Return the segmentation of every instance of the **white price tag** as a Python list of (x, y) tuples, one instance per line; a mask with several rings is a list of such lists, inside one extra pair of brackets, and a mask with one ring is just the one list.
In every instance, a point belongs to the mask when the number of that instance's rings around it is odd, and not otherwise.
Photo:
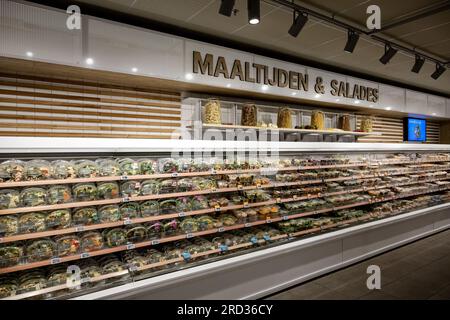
[(226, 228), (222, 227), (218, 229), (218, 232), (223, 232), (226, 230), (224, 229)]
[(138, 269), (136, 265), (134, 264), (129, 264), (128, 268), (131, 272), (135, 272), (139, 270)]
[(125, 175), (123, 176), (121, 176), (120, 179), (123, 180), (129, 180), (129, 177)]
[(122, 203), (125, 203), (130, 202), (130, 198), (129, 197), (125, 197), (123, 198), (122, 199)]
[(272, 220), (271, 219), (267, 219), (266, 222), (267, 224), (272, 223)]
[(185, 217), (186, 215), (186, 213), (182, 212), (178, 213), (178, 216), (181, 217)]
[(246, 223), (245, 222), (244, 227), (248, 228), (246, 227), (250, 227), (253, 225), (250, 223)]
[(80, 258), (83, 259), (90, 257), (90, 253), (86, 252), (80, 254)]
[(135, 244), (127, 244), (126, 247), (127, 250), (131, 250), (136, 248)]
[(276, 201), (277, 204), (280, 204), (281, 202), (281, 198), (277, 198)]
[(158, 245), (159, 244), (159, 240), (152, 240), (151, 243), (153, 245)]
[(261, 189), (261, 187), (262, 189), (261, 184), (257, 184), (256, 187), (257, 189)]
[(58, 257), (54, 258), (53, 257), (50, 261), (51, 264), (54, 265), (52, 264), (57, 264), (61, 262), (61, 259)]
[(91, 278), (90, 277), (86, 277), (81, 279), (81, 284), (87, 283), (91, 282)]
[(220, 212), (221, 211), (221, 207), (219, 206), (217, 206), (214, 208), (216, 212)]
[(217, 171), (215, 169), (211, 169), (211, 174), (213, 175), (217, 174)]
[(238, 185), (237, 188), (239, 190), (243, 190), (243, 186), (242, 185)]
[(287, 216), (283, 216), (282, 219), (283, 220), (285, 221), (289, 219), (289, 217)]
[(176, 172), (175, 172), (170, 175), (173, 177), (178, 177), (178, 173)]
[(75, 231), (78, 232), (82, 232), (86, 229), (85, 228), (84, 226), (79, 226), (75, 228)]
[(244, 209), (245, 208), (249, 208), (249, 205), (247, 201), (246, 200), (243, 204)]
[(186, 236), (187, 239), (195, 237), (194, 236), (192, 233), (188, 233)]
[(123, 224), (125, 225), (129, 225), (133, 223), (132, 222), (129, 218), (127, 218), (123, 220)]

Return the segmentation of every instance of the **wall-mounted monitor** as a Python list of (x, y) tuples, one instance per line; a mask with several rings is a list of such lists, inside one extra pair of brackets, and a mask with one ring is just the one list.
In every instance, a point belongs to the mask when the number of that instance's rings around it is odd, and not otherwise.
[(404, 141), (421, 142), (425, 142), (426, 140), (426, 136), (427, 124), (425, 119), (412, 118), (408, 117), (409, 118), (404, 118), (404, 128), (403, 126), (404, 134)]

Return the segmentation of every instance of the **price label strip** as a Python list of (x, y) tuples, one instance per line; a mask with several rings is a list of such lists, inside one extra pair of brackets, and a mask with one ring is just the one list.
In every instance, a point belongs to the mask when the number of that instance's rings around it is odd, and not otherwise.
[(181, 217), (185, 217), (186, 215), (186, 213), (182, 212), (178, 213), (178, 216)]
[(244, 201), (246, 202), (243, 202), (243, 207), (245, 208), (249, 208), (249, 204), (248, 201)]
[(52, 265), (55, 264), (59, 264), (61, 262), (61, 258), (57, 257), (53, 258), (50, 260), (50, 262)]
[(125, 218), (127, 219), (124, 219), (123, 223), (124, 225), (128, 225), (132, 224), (132, 222), (129, 218)]
[(188, 233), (186, 236), (187, 239), (195, 237), (194, 236), (192, 233)]
[(127, 251), (128, 250), (132, 250), (136, 248), (136, 245), (132, 243), (128, 244), (126, 246)]
[(218, 227), (218, 232), (224, 232), (225, 230), (225, 228), (223, 227), (219, 228)]
[(172, 175), (170, 176), (174, 177), (178, 177), (178, 173), (176, 172), (174, 172), (170, 174)]
[(181, 255), (186, 261), (191, 259), (191, 254), (188, 252), (182, 252)]
[(158, 245), (160, 243), (159, 240), (152, 240), (151, 243), (153, 245)]
[(228, 251), (228, 246), (226, 245), (220, 245), (219, 248), (220, 252), (224, 252)]
[(75, 229), (76, 232), (83, 232), (85, 229), (85, 227), (83, 226), (77, 226)]
[(85, 253), (81, 253), (80, 256), (81, 259), (89, 258), (90, 256), (91, 255), (87, 252), (83, 252)]
[(254, 236), (250, 239), (250, 242), (253, 244), (257, 244), (258, 242), (257, 238)]
[(220, 212), (221, 211), (221, 207), (218, 205), (217, 204), (214, 208), (216, 212)]
[(124, 181), (129, 180), (129, 177), (125, 175), (123, 177), (122, 175), (120, 179)]

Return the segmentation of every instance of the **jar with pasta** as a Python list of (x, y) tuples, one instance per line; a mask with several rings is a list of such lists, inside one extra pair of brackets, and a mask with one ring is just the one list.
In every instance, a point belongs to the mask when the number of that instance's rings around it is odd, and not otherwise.
[(319, 111), (313, 111), (311, 117), (311, 127), (316, 130), (324, 130), (325, 128), (325, 117), (323, 112)]
[(340, 115), (338, 119), (338, 128), (343, 130), (346, 131), (352, 131), (350, 119), (350, 115), (344, 114), (346, 115)]
[(360, 126), (360, 131), (364, 132), (368, 132), (368, 133), (372, 132), (373, 128), (373, 121), (371, 117), (364, 117), (361, 119)]
[(256, 126), (257, 124), (257, 107), (253, 104), (244, 104), (242, 108), (241, 125), (246, 126)]
[(206, 124), (220, 124), (222, 123), (221, 116), (221, 106), (219, 100), (214, 99), (210, 99), (206, 104), (205, 106), (204, 115), (204, 121), (202, 121)]
[(284, 107), (279, 110), (277, 120), (277, 124), (278, 128), (292, 128), (292, 114), (290, 109), (286, 107)]

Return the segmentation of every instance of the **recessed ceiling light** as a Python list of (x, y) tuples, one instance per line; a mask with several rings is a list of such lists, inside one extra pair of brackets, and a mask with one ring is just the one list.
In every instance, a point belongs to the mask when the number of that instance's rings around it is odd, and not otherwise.
[(264, 91), (266, 91), (270, 88), (269, 87), (268, 85), (264, 85), (260, 88)]
[(316, 94), (315, 97), (316, 98), (320, 98), (320, 94)]
[(85, 62), (86, 62), (87, 65), (92, 65), (94, 62), (93, 58), (87, 58)]
[(193, 75), (190, 73), (189, 73), (185, 75), (185, 78), (188, 80), (192, 80), (193, 79)]
[(29, 57), (33, 57), (34, 53), (33, 55), (33, 52), (28, 51), (27, 53), (26, 51), (26, 55)]
[(132, 68), (132, 72), (136, 73), (138, 70), (138, 68), (134, 67)]

